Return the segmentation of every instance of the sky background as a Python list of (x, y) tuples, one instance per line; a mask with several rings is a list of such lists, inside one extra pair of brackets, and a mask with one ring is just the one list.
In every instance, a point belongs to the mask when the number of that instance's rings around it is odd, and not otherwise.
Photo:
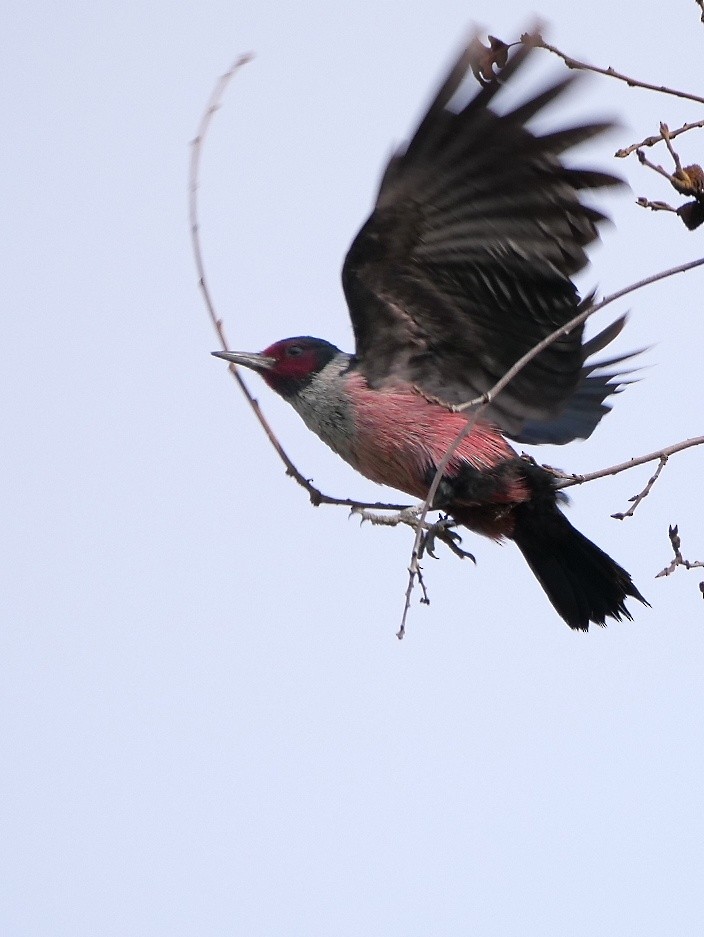
[[(9, 3), (5, 5), (2, 162), (3, 454), (0, 670), (0, 932), (15, 937), (289, 935), (300, 937), (699, 935), (704, 917), (704, 617), (699, 570), (653, 579), (672, 557), (666, 527), (679, 523), (686, 557), (704, 559), (703, 449), (679, 454), (630, 521), (611, 520), (645, 484), (653, 465), (573, 491), (572, 521), (628, 568), (653, 609), (632, 606), (635, 620), (575, 635), (559, 620), (516, 549), (467, 536), (477, 568), (444, 551), (424, 565), (431, 607), (413, 606), (405, 641), (397, 642), (412, 532), (362, 527), (341, 508), (313, 508), (280, 464), (212, 349), (218, 347), (197, 290), (187, 222), (187, 149), (214, 81), (242, 51), (258, 56), (235, 80), (208, 140), (202, 168), (202, 235), (210, 285), (233, 348), (257, 350), (288, 334), (319, 334), (349, 350), (353, 342), (338, 278), (344, 252), (372, 204), (381, 169), (393, 146), (405, 139), (473, 21), (510, 40), (530, 23), (534, 10), (522, 2), (230, 3)], [(703, 273), (695, 272), (631, 296), (593, 326), (633, 310), (618, 350), (651, 346), (641, 375), (588, 442), (533, 453), (570, 471), (588, 472), (702, 433)], [(635, 195), (677, 201), (667, 183), (630, 161), (612, 161), (614, 149), (701, 115), (701, 107), (593, 78), (549, 114), (550, 127), (589, 117), (616, 116), (622, 128), (585, 151), (584, 161), (625, 174), (633, 187), (600, 202), (614, 219), (580, 284), (607, 292), (704, 253), (701, 231), (689, 234), (675, 216), (648, 214), (634, 204)], [(543, 0), (551, 40), (576, 56), (700, 94), (704, 28), (692, 0), (574, 4)], [(250, 383), (298, 467), (327, 493), (373, 500), (396, 496), (355, 475), (306, 430), (295, 414), (253, 378)], [(523, 88), (562, 73), (559, 62), (540, 52)], [(701, 136), (677, 141), (684, 163), (702, 162)]]

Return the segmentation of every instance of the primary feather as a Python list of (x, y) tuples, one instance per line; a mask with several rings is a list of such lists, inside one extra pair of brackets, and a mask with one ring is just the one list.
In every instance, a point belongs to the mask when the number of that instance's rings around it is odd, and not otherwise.
[[(463, 403), (488, 391), (514, 363), (542, 339), (576, 315), (580, 300), (571, 278), (588, 263), (584, 248), (597, 237), (597, 224), (604, 216), (581, 201), (581, 190), (619, 184), (616, 178), (605, 173), (566, 167), (559, 158), (564, 151), (606, 130), (607, 123), (587, 124), (537, 136), (525, 124), (564, 92), (572, 80), (563, 80), (503, 115), (492, 109), (494, 98), (522, 65), (532, 46), (524, 44), (496, 79), (485, 85), (462, 108), (451, 107), (468, 72), (475, 69), (485, 49), (475, 38), (445, 80), (409, 145), (391, 159), (383, 176), (374, 210), (356, 237), (344, 262), (342, 280), (355, 334), (357, 366), (373, 387), (398, 379), (409, 382), (424, 394), (451, 404)], [(577, 327), (533, 359), (495, 400), (484, 416), (518, 440), (561, 441), (589, 435), (607, 408), (603, 401), (618, 387), (617, 375), (593, 376), (594, 364), (586, 361), (596, 346), (583, 343), (583, 327)]]

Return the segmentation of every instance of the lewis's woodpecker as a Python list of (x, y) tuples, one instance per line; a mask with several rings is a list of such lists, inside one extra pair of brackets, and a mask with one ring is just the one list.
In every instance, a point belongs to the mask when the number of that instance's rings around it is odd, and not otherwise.
[[(514, 77), (530, 52), (531, 42), (524, 42), (497, 76), (486, 72), (486, 51), (476, 38), (463, 50), (408, 145), (393, 156), (385, 169), (374, 209), (352, 243), (343, 266), (342, 280), (355, 338), (355, 354), (345, 354), (329, 342), (306, 336), (280, 340), (260, 353), (216, 352), (217, 356), (259, 372), (269, 386), (293, 406), (310, 429), (365, 477), (424, 500), (442, 456), (466, 423), (467, 415), (450, 409), (487, 392), (513, 364), (541, 340), (575, 316), (580, 300), (571, 277), (588, 264), (584, 248), (597, 237), (596, 224), (605, 217), (581, 201), (580, 191), (618, 184), (613, 175), (565, 166), (562, 153), (604, 131), (608, 124), (588, 124), (543, 134), (531, 132), (526, 123), (566, 90), (568, 78), (503, 114), (492, 108), (495, 96)], [(630, 596), (646, 604), (627, 571), (573, 527), (560, 509), (553, 474), (517, 454), (505, 437), (524, 443), (562, 443), (589, 436), (609, 407), (605, 401), (620, 388), (620, 375), (613, 370), (627, 355), (596, 363), (590, 359), (622, 331), (622, 318), (585, 343), (582, 326), (573, 329), (534, 358), (483, 411), (447, 466), (433, 506), (447, 512), (457, 523), (496, 540), (514, 540), (558, 613), (573, 630), (631, 615), (624, 602)], [(482, 87), (468, 100), (461, 88), (470, 69), (482, 78)]]

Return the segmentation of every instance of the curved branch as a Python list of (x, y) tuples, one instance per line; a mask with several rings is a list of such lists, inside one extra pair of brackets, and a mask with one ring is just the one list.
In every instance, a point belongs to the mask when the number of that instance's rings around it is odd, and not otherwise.
[[(200, 234), (198, 199), (200, 163), (204, 143), (213, 118), (220, 106), (225, 92), (234, 75), (254, 57), (249, 53), (241, 56), (233, 63), (229, 70), (218, 79), (201, 117), (196, 136), (192, 142), (189, 169), (189, 215), (192, 249), (198, 277), (198, 284), (210, 318), (219, 339), (222, 349), (228, 351), (229, 347), (222, 321), (217, 314), (207, 283)], [(287, 474), (308, 492), (312, 504), (318, 506), (322, 504), (337, 505), (358, 509), (401, 510), (407, 505), (360, 502), (352, 499), (332, 497), (323, 493), (299, 471), (282, 446), (268, 421), (264, 415), (258, 402), (249, 389), (236, 365), (230, 363), (229, 370), (274, 449), (285, 466)]]
[[(559, 57), (569, 69), (589, 71), (624, 82), (629, 86), (677, 97), (704, 104), (704, 97), (700, 96), (661, 85), (657, 85), (639, 80), (619, 72), (611, 67), (599, 67), (576, 59), (566, 54), (554, 46), (546, 42), (541, 38), (536, 41), (534, 36), (531, 41), (536, 48), (541, 48)], [(527, 34), (521, 37), (521, 41), (529, 38)]]

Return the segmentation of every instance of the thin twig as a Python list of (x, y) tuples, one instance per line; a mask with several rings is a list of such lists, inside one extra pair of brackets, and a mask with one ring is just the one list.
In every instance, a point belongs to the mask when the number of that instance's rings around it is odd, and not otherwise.
[(636, 199), (636, 204), (641, 207), (657, 212), (658, 211), (664, 211), (678, 214), (678, 209), (663, 201), (655, 200), (657, 201), (652, 201), (642, 196), (641, 196)]
[(698, 568), (704, 568), (704, 561), (690, 561), (683, 558), (681, 551), (681, 540), (679, 534), (677, 525), (673, 525), (669, 527), (668, 534), (675, 557), (671, 563), (657, 574), (655, 578), (665, 577), (671, 575), (678, 566), (682, 566), (687, 569)]
[(679, 156), (672, 145), (673, 134), (665, 123), (660, 123), (660, 139), (664, 141), (674, 164), (674, 172), (670, 173), (661, 166), (649, 161), (642, 149), (636, 149), (636, 154), (641, 164), (663, 176), (680, 195), (693, 196), (694, 201), (686, 203), (675, 209), (667, 203), (660, 201), (651, 201), (644, 197), (637, 198), (637, 205), (656, 211), (664, 211), (676, 213), (688, 230), (694, 230), (704, 223), (704, 171), (700, 165), (694, 164), (683, 167)]
[[(191, 145), (191, 157), (189, 167), (189, 214), (192, 248), (196, 267), (199, 278), (199, 286), (210, 317), (224, 350), (228, 350), (228, 344), (223, 330), (222, 321), (217, 315), (207, 284), (199, 230), (198, 196), (200, 163), (204, 142), (214, 115), (221, 105), (221, 101), (229, 83), (239, 69), (252, 60), (252, 53), (240, 56), (233, 64), (228, 71), (219, 78), (213, 90), (200, 120), (197, 133)], [(253, 401), (237, 370), (233, 367), (232, 372), (251, 404)], [(262, 416), (255, 410), (260, 421)]]
[[(664, 139), (662, 133), (647, 137), (643, 140), (616, 151), (614, 155), (617, 158), (623, 158), (640, 149), (654, 146)], [(704, 127), (704, 120), (694, 122), (686, 123), (682, 126), (674, 130), (669, 131), (669, 137), (672, 139), (690, 130)]]
[(636, 200), (636, 204), (641, 207), (657, 212), (663, 211), (676, 214), (689, 230), (694, 230), (704, 222), (704, 201), (701, 200), (701, 196), (697, 199), (683, 204), (676, 208), (663, 201), (658, 200), (652, 201), (640, 195)]
[(664, 177), (673, 185), (675, 184), (676, 176), (670, 173), (658, 164), (655, 164), (648, 159), (641, 150), (636, 151), (639, 162), (643, 165)]
[[(220, 341), (223, 350), (230, 350), (224, 330), (222, 319), (218, 316), (208, 287), (201, 243), (198, 204), (200, 164), (203, 148), (213, 117), (221, 105), (224, 94), (234, 75), (253, 58), (253, 54), (244, 54), (237, 59), (226, 73), (218, 79), (200, 120), (196, 137), (192, 142), (189, 172), (189, 215), (192, 247), (198, 278), (198, 284), (210, 318)], [(230, 363), (229, 370), (263, 429), (269, 441), (286, 467), (286, 473), (308, 492), (311, 502), (316, 506), (324, 504), (381, 510), (403, 510), (407, 505), (359, 502), (353, 499), (332, 497), (321, 492), (297, 468), (285, 451), (262, 411), (258, 402), (249, 389), (236, 365)]]
[(657, 469), (648, 481), (643, 490), (629, 499), (631, 506), (626, 512), (619, 512), (611, 515), (613, 519), (623, 520), (632, 516), (639, 505), (648, 495), (657, 481), (668, 460), (668, 456), (662, 455), (660, 459)]
[(652, 461), (666, 459), (678, 452), (697, 446), (704, 445), (704, 435), (685, 440), (654, 452), (641, 456), (633, 458), (625, 462), (603, 469), (589, 473), (578, 475), (574, 474), (561, 477), (556, 484), (556, 488), (562, 489), (587, 483), (597, 479), (613, 476), (642, 464)]
[[(189, 176), (189, 212), (192, 248), (198, 276), (198, 284), (210, 318), (224, 350), (230, 350), (222, 321), (217, 315), (207, 282), (201, 243), (198, 203), (200, 161), (204, 143), (213, 118), (220, 106), (224, 94), (231, 80), (238, 71), (253, 58), (252, 54), (244, 54), (237, 59), (226, 73), (221, 76), (217, 82), (200, 120), (197, 134), (192, 143)], [(308, 490), (311, 498), (314, 502), (320, 494), (298, 471), (280, 444), (277, 437), (264, 416), (258, 403), (249, 390), (237, 367), (231, 363), (229, 370), (241, 390), (272, 445), (286, 466), (287, 473), (291, 475)]]
[[(629, 86), (673, 96), (704, 104), (704, 97), (665, 86), (645, 82), (619, 72), (611, 67), (604, 68), (580, 61), (564, 53), (556, 47), (546, 42), (541, 37), (536, 41), (534, 36), (531, 43), (536, 47), (544, 49), (560, 57), (569, 69), (589, 71), (624, 82)], [(525, 40), (522, 35), (521, 40)]]
[(418, 557), (414, 549), (408, 569), (408, 581), (405, 594), (404, 607), (400, 624), (399, 629), (396, 634), (397, 640), (403, 640), (405, 633), (407, 617), (409, 612), (412, 594), (417, 580), (422, 591), (421, 604), (429, 605), (430, 603), (428, 595), (422, 575), (422, 570), (419, 564)]
[(684, 174), (679, 156), (671, 144), (672, 135), (667, 124), (660, 122), (660, 132), (675, 165), (675, 176), (678, 178), (683, 178)]
[(421, 604), (430, 605), (430, 600), (422, 573), (422, 568), (418, 565), (417, 572), (417, 578), (418, 584), (421, 589), (422, 595), (421, 600)]
[(637, 156), (641, 164), (646, 166), (666, 178), (679, 194), (692, 196), (700, 202), (704, 200), (704, 171), (699, 165), (695, 164), (683, 168), (679, 157), (671, 144), (667, 125), (661, 124), (661, 128), (666, 145), (675, 165), (675, 173), (670, 173), (662, 167), (649, 161), (642, 150), (636, 150)]

